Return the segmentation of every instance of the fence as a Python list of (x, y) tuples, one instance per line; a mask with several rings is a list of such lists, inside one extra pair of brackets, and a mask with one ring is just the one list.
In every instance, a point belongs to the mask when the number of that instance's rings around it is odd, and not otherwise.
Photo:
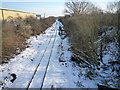
[(0, 9), (0, 19), (1, 21), (10, 19), (11, 18), (15, 18), (20, 17), (24, 19), (25, 18), (29, 16), (35, 17), (36, 19), (36, 15), (37, 14), (24, 12), (12, 10), (2, 9)]

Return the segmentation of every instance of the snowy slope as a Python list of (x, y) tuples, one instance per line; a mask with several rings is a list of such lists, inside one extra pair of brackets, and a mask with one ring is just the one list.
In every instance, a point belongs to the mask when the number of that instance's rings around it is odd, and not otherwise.
[[(99, 37), (99, 40), (96, 42), (100, 43), (103, 42), (102, 45), (103, 43), (102, 55), (103, 53), (102, 58), (103, 62), (99, 64), (101, 65), (99, 66), (100, 70), (96, 70), (98, 74), (96, 78), (99, 84), (105, 86), (113, 88), (117, 88), (120, 89), (120, 81), (119, 83), (120, 79), (120, 54), (117, 38), (117, 28), (113, 27), (112, 28), (113, 29), (109, 29), (110, 28), (112, 27), (108, 26), (104, 27), (106, 28), (108, 28), (104, 30), (107, 30), (103, 32), (102, 33)], [(98, 50), (100, 50), (99, 47)], [(103, 27), (102, 28), (104, 29)]]
[[(7, 64), (0, 65), (0, 88), (7, 88), (5, 87), (12, 88), (97, 88), (95, 81), (91, 80), (90, 79), (83, 76), (80, 76), (80, 72), (84, 73), (85, 72), (84, 69), (81, 69), (77, 66), (78, 65), (70, 60), (72, 53), (68, 50), (70, 47), (69, 43), (68, 42), (68, 38), (61, 39), (63, 38), (60, 37), (64, 37), (64, 35), (62, 36), (59, 35), (59, 28), (60, 26), (63, 27), (62, 23), (56, 20), (56, 22), (49, 28), (45, 31), (45, 34), (43, 34), (36, 36), (31, 37), (27, 42), (29, 47), (9, 61)], [(60, 60), (62, 59), (63, 61)]]

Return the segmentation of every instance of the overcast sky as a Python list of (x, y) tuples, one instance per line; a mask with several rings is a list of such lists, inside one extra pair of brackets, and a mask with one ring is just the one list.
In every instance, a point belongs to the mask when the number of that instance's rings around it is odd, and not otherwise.
[[(64, 15), (64, 12), (65, 4), (63, 4), (67, 1), (70, 1), (68, 0), (2, 0), (2, 4), (1, 8), (16, 10), (21, 11), (34, 13), (39, 14), (41, 14), (43, 16), (45, 12), (46, 17), (47, 16), (60, 16)], [(118, 0), (88, 0), (94, 3), (96, 5), (97, 5), (102, 8), (105, 9), (105, 7), (108, 3), (113, 2), (120, 1)]]

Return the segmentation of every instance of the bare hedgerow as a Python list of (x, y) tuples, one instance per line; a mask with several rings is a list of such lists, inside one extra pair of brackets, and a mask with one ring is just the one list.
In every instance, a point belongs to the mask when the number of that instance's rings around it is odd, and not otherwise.
[[(100, 55), (98, 55), (97, 50), (97, 48), (101, 48), (101, 52), (100, 50), (101, 53), (102, 51), (102, 41), (100, 45), (96, 44), (98, 43), (94, 43), (99, 39), (98, 34), (102, 34), (101, 33), (102, 30), (99, 31), (98, 28), (101, 28), (103, 26), (113, 26), (118, 28), (117, 31), (118, 42), (120, 41), (119, 36), (119, 26), (120, 28), (119, 21), (119, 7), (117, 11), (113, 13), (113, 11), (108, 12), (104, 13), (102, 10), (97, 7), (95, 7), (92, 3), (87, 1), (88, 0), (71, 0), (67, 2), (66, 3), (66, 12), (68, 15), (63, 18), (62, 19), (63, 23), (65, 27), (65, 32), (66, 30), (68, 37), (69, 35), (69, 40), (72, 45), (73, 49), (74, 52), (80, 56), (87, 56), (84, 60), (88, 61), (89, 63), (93, 62), (94, 64), (98, 65), (100, 60), (99, 61), (99, 56), (102, 57), (102, 54)], [(113, 4), (116, 9), (116, 5), (120, 5), (118, 4), (120, 3), (116, 4), (117, 3)], [(87, 58), (88, 57), (90, 58)]]
[(89, 60), (87, 57), (86, 60), (88, 60), (88, 62), (93, 62), (97, 64), (97, 59), (96, 48), (97, 48), (95, 43), (94, 42), (96, 41), (97, 37), (97, 33), (96, 28), (98, 27), (98, 23), (100, 22), (96, 23), (97, 22), (93, 15), (89, 15), (85, 14), (83, 15), (77, 15), (67, 18), (67, 20), (65, 19), (63, 19), (63, 22), (65, 26), (65, 29), (67, 33), (70, 38), (69, 40), (72, 45), (74, 49), (73, 51), (76, 53), (77, 52), (81, 51), (85, 55), (89, 57)]
[(39, 20), (33, 17), (28, 17), (24, 19), (18, 16), (17, 18), (9, 17), (7, 20), (3, 21), (2, 30), (2, 35), (3, 33), (2, 40), (2, 55), (3, 61), (4, 63), (4, 59), (9, 59), (14, 55), (12, 54), (17, 54), (16, 50), (18, 49), (16, 48), (19, 48), (21, 52), (26, 46), (25, 40), (29, 38), (31, 37), (29, 36), (36, 35), (43, 33), (45, 30), (45, 29), (49, 27), (54, 23), (55, 19), (54, 17), (50, 17), (45, 19), (41, 19)]

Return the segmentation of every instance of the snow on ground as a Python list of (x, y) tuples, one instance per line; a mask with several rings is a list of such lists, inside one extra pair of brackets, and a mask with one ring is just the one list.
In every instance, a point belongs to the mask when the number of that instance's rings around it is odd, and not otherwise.
[(110, 44), (109, 42), (106, 46), (106, 51), (103, 52), (107, 54), (104, 54), (103, 57), (103, 62), (104, 64), (101, 63), (100, 68), (100, 70), (97, 70), (98, 76), (96, 78), (99, 84), (102, 85), (113, 88), (120, 88), (120, 83), (119, 82), (120, 76), (119, 78), (120, 73), (119, 68), (120, 70), (120, 66), (119, 63), (113, 63), (118, 61), (119, 62), (118, 58), (119, 59), (118, 57), (117, 57), (119, 53), (118, 52), (117, 46), (116, 46), (115, 42), (111, 42)]
[[(56, 42), (55, 47), (52, 54), (53, 54), (51, 58), (51, 59), (47, 72), (43, 86), (43, 88), (47, 88), (48, 86), (50, 89), (52, 85), (55, 88), (97, 88), (97, 86), (95, 82), (95, 81), (89, 79), (85, 77), (85, 78), (81, 76), (78, 75), (80, 75), (80, 71), (83, 72), (85, 72), (80, 69), (80, 67), (78, 67), (76, 63), (72, 62), (71, 61), (71, 57), (72, 53), (68, 50), (70, 47), (69, 43), (68, 42), (68, 38), (63, 39), (58, 35), (55, 42)], [(63, 60), (64, 61), (60, 61), (61, 58), (57, 56), (61, 56)], [(61, 43), (62, 41), (62, 45)], [(57, 54), (56, 52), (57, 50)], [(62, 53), (62, 57), (61, 55)]]
[[(106, 87), (116, 88), (120, 89), (120, 81), (119, 83), (120, 77), (119, 78), (120, 74), (120, 60), (119, 55), (120, 55), (119, 51), (118, 42), (116, 38), (117, 33), (116, 35), (116, 33), (117, 29), (115, 28), (110, 29), (112, 30), (108, 30), (102, 33), (100, 40), (98, 40), (99, 44), (101, 42), (101, 38), (104, 38), (102, 39), (103, 43), (103, 46), (104, 48), (102, 52), (103, 54), (103, 63), (101, 63), (99, 69), (100, 67), (100, 70), (96, 70), (98, 74), (96, 78), (98, 82), (99, 85), (108, 86)], [(107, 37), (107, 41), (104, 41), (106, 37)], [(112, 28), (110, 27), (105, 27), (108, 28)]]
[[(0, 88), (42, 88), (49, 88), (53, 87), (58, 88), (97, 88), (95, 81), (89, 79), (81, 75), (80, 76), (80, 72), (84, 73), (85, 72), (84, 69), (80, 69), (80, 67), (78, 67), (76, 63), (72, 62), (70, 59), (72, 54), (69, 50), (70, 46), (68, 42), (68, 38), (64, 38), (63, 40), (59, 34), (59, 26), (63, 27), (63, 26), (60, 22), (56, 20), (56, 22), (49, 28), (45, 31), (45, 34), (41, 34), (36, 36), (33, 36), (28, 40), (27, 41), (29, 47), (9, 61), (8, 63), (0, 65)], [(61, 60), (62, 58), (62, 62)], [(48, 64), (48, 68), (47, 66)]]

